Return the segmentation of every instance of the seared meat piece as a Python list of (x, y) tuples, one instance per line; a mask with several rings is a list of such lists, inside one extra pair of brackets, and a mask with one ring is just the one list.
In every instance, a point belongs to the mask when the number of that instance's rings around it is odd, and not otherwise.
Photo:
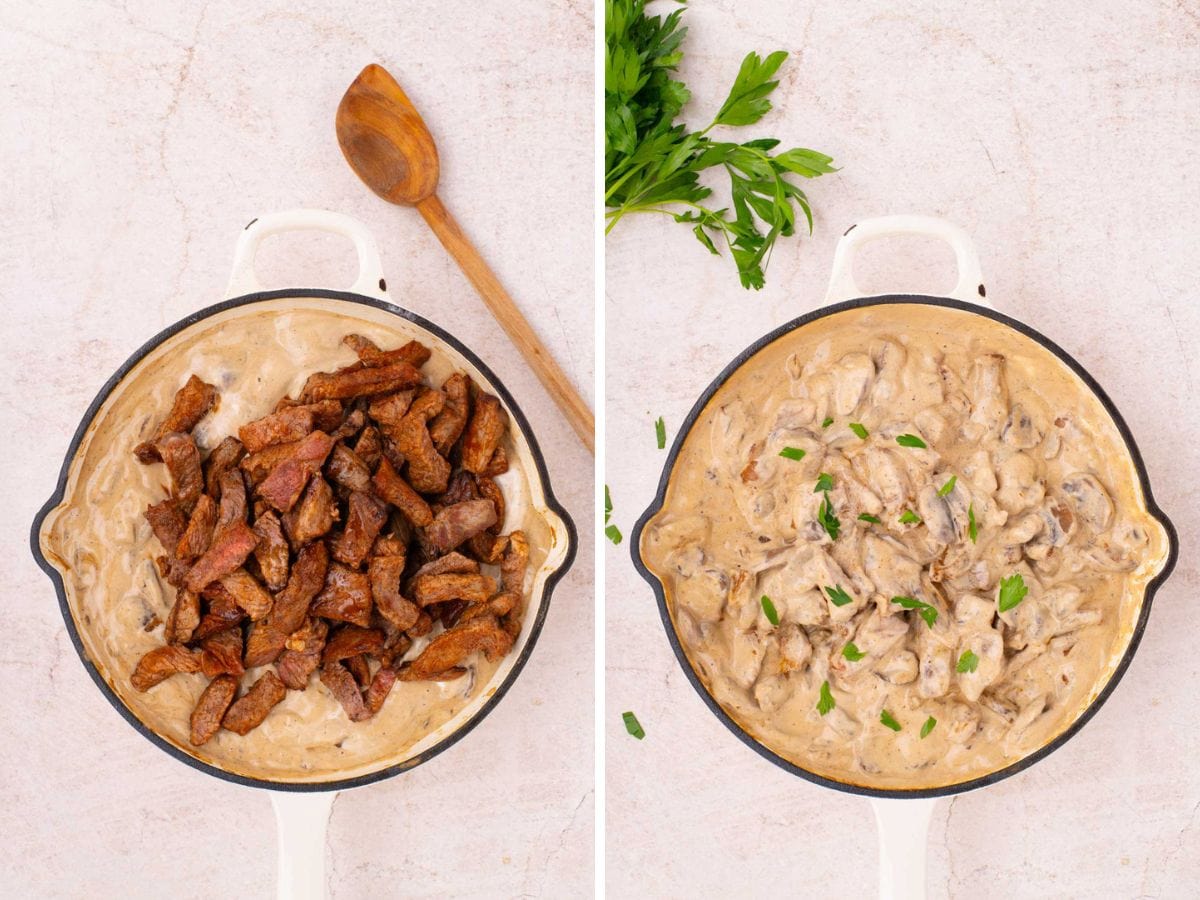
[(272, 445), (297, 441), (314, 430), (314, 415), (311, 407), (302, 405), (286, 408), (243, 425), (238, 430), (238, 436), (248, 452), (256, 452)]
[(299, 503), (283, 516), (282, 523), (293, 547), (300, 547), (328, 533), (337, 517), (337, 509), (332, 490), (323, 477), (317, 475), (312, 478)]
[(358, 454), (339, 442), (334, 448), (326, 465), (326, 475), (336, 483), (352, 491), (371, 491), (371, 470)]
[(353, 675), (340, 663), (335, 662), (321, 667), (320, 679), (344, 708), (351, 721), (362, 721), (370, 717), (371, 713), (365, 703), (360, 689)]
[(191, 715), (190, 741), (195, 746), (201, 746), (216, 735), (221, 726), (222, 719), (233, 700), (238, 686), (238, 680), (230, 675), (219, 675), (210, 682), (201, 695)]
[(201, 619), (200, 599), (198, 595), (185, 589), (181, 589), (176, 592), (176, 597), (165, 626), (164, 635), (168, 644), (181, 644), (190, 641)]
[(263, 619), (270, 611), (274, 602), (271, 596), (250, 573), (242, 567), (218, 580), (221, 584), (239, 606), (246, 611), (251, 620), (256, 621)]
[(241, 567), (257, 544), (257, 537), (244, 522), (235, 522), (234, 524), (216, 534), (209, 548), (188, 572), (185, 582), (188, 589), (199, 593), (211, 582)]
[(159, 542), (168, 553), (173, 555), (188, 523), (187, 519), (180, 508), (177, 500), (169, 498), (146, 508), (144, 515)]
[(433, 521), (432, 512), (427, 502), (397, 474), (391, 463), (386, 459), (382, 459), (373, 480), (374, 487), (379, 496), (399, 509), (414, 525), (421, 526), (427, 525)]
[(503, 474), (509, 470), (509, 464), (506, 449), (502, 446), (498, 446), (487, 465), (480, 474), (489, 477), (495, 477)]
[(200, 595), (209, 602), (208, 609), (202, 617), (191, 637), (193, 642), (202, 640), (212, 635), (241, 624), (246, 618), (245, 613), (219, 581), (214, 581)]
[(346, 624), (334, 632), (325, 645), (321, 657), (322, 666), (364, 654), (377, 656), (383, 651), (384, 637), (382, 631)]
[(197, 501), (186, 528), (174, 549), (174, 558), (190, 564), (207, 551), (211, 543), (218, 513), (217, 504), (207, 494), (201, 494)]
[(365, 627), (369, 627), (372, 602), (369, 577), (364, 573), (357, 572), (335, 561), (329, 567), (322, 592), (316, 597), (311, 609), (312, 614), (348, 622)]
[(172, 432), (159, 439), (155, 446), (171, 477), (173, 486), (173, 496), (188, 508), (200, 495), (204, 485), (199, 451), (191, 435), (178, 432)]
[(236, 467), (245, 454), (245, 449), (237, 438), (228, 435), (210, 454), (205, 462), (205, 490), (211, 496), (218, 496), (220, 492), (220, 485), (221, 479), (225, 472)]
[(378, 713), (385, 701), (396, 680), (396, 673), (391, 667), (384, 665), (377, 670), (366, 691), (364, 697), (365, 704), (370, 715)]
[(488, 466), (499, 445), (507, 427), (507, 414), (497, 397), (482, 392), (475, 398), (473, 412), (468, 422), (462, 442), (462, 467), (475, 474), (482, 474)]
[(370, 560), (369, 571), (373, 598), (379, 613), (400, 631), (406, 631), (414, 625), (419, 617), (420, 611), (416, 605), (401, 595), (399, 584), (407, 561), (403, 555), (398, 556), (376, 556)]
[(168, 434), (174, 432), (189, 433), (210, 410), (218, 397), (215, 387), (204, 382), (193, 374), (175, 396), (172, 407), (166, 418), (159, 426), (151, 439), (138, 445), (134, 452), (140, 462), (147, 464), (161, 460), (160, 450), (156, 446), (157, 442)]
[(369, 494), (356, 491), (349, 497), (347, 520), (344, 532), (332, 545), (332, 557), (345, 564), (357, 568), (365, 558), (387, 520), (387, 513), (384, 505)]
[(414, 600), (422, 607), (435, 603), (458, 599), (473, 602), (487, 600), (496, 590), (496, 581), (489, 576), (478, 574), (445, 574), (441, 575), (421, 575), (413, 579), (411, 588)]
[(244, 478), (240, 470), (232, 469), (224, 474), (220, 481), (220, 502), (216, 528), (221, 529), (238, 521), (245, 522), (247, 515), (247, 496)]
[(229, 628), (201, 641), (201, 671), (209, 679), (221, 674), (240, 676), (245, 671), (242, 661), (243, 641), (241, 628)]
[(229, 707), (222, 722), (223, 727), (240, 735), (244, 735), (263, 722), (273, 707), (283, 700), (288, 690), (273, 670), (267, 670), (246, 693)]
[(256, 520), (252, 530), (259, 540), (254, 552), (264, 581), (270, 591), (279, 591), (286, 585), (288, 576), (289, 556), (289, 545), (284, 536), (279, 518), (274, 511), (267, 511)]
[(482, 651), (490, 659), (498, 658), (508, 651), (512, 641), (511, 637), (499, 627), (495, 617), (481, 616), (442, 633), (431, 640), (424, 650), (411, 664), (411, 674), (416, 678), (428, 677), (458, 666), (474, 653)]
[(131, 677), (131, 685), (140, 692), (145, 692), (174, 674), (200, 672), (201, 656), (200, 652), (179, 645), (168, 645), (151, 650), (140, 659)]
[(461, 574), (476, 573), (480, 571), (479, 563), (457, 552), (451, 552), (421, 566), (414, 574), (414, 578), (426, 575)]
[(384, 351), (367, 338), (358, 334), (350, 334), (343, 337), (343, 343), (355, 352), (362, 364), (368, 367), (377, 367), (401, 362), (405, 362), (419, 369), (431, 357), (431, 351), (418, 341), (413, 340), (394, 350)]
[(454, 549), (468, 539), (488, 529), (497, 521), (495, 505), (491, 499), (480, 499), (467, 501), (449, 506), (439, 511), (425, 531), (425, 537), (437, 553), (444, 553)]
[(292, 456), (301, 443), (302, 439), (288, 443), (273, 445), (256, 453), (245, 455), (240, 461), (239, 466), (246, 475), (252, 488), (258, 486), (269, 473), (281, 463)]
[(450, 451), (464, 431), (468, 419), (470, 404), (469, 400), (471, 384), (470, 379), (464, 373), (458, 372), (452, 375), (443, 383), (441, 390), (445, 398), (443, 409), (429, 422), (429, 433), (436, 449), (442, 456), (449, 456)]
[(276, 597), (271, 613), (262, 621), (253, 626), (248, 635), (245, 659), (246, 665), (253, 667), (267, 664), (275, 660), (283, 649), (289, 636), (304, 623), (311, 603), (323, 586), (328, 568), (328, 552), (324, 542), (315, 542), (301, 549), (292, 567), (287, 586)]
[(288, 457), (274, 467), (258, 487), (258, 494), (279, 512), (286, 512), (294, 506), (312, 475), (320, 470), (333, 445), (332, 439), (324, 432), (314, 431), (295, 445)]
[(377, 429), (372, 426), (365, 426), (359, 435), (354, 447), (354, 451), (370, 469), (374, 469), (379, 463), (382, 452), (381, 438)]
[(452, 467), (437, 451), (427, 428), (427, 421), (440, 412), (444, 404), (444, 397), (439, 391), (428, 390), (418, 396), (398, 427), (392, 430), (391, 436), (398, 450), (406, 459), (408, 466), (407, 473), (408, 481), (415, 490), (422, 493), (437, 493), (445, 490)]
[(407, 390), (381, 396), (372, 400), (367, 408), (368, 415), (386, 430), (398, 426), (411, 406), (416, 393), (416, 390)]
[(407, 682), (422, 681), (448, 682), (457, 680), (467, 674), (467, 669), (462, 667), (453, 667), (438, 673), (426, 674), (420, 669), (414, 670), (412, 664), (407, 664), (398, 671), (398, 680)]
[(301, 393), (301, 399), (308, 402), (330, 399), (346, 400), (364, 396), (386, 393), (412, 387), (420, 382), (420, 372), (407, 362), (401, 362), (375, 367), (351, 367), (332, 373), (315, 373), (308, 378)]
[(319, 666), (328, 631), (328, 627), (324, 620), (309, 618), (303, 626), (287, 638), (285, 648), (274, 663), (280, 678), (287, 687), (294, 690), (305, 690), (311, 675)]
[(529, 547), (527, 539), (522, 531), (514, 531), (509, 536), (509, 546), (501, 564), (501, 585), (504, 590), (515, 592), (519, 595), (523, 593), (526, 571), (529, 558)]

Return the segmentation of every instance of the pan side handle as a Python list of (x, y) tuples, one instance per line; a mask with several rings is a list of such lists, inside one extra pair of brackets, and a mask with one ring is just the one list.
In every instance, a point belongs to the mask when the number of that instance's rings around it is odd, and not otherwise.
[(278, 832), (278, 882), (277, 897), (281, 900), (324, 900), (326, 893), (325, 862), (326, 830), (336, 792), (298, 793), (271, 791), (271, 799), (276, 817)]
[(879, 895), (882, 900), (926, 900), (926, 851), (928, 827), (936, 799), (892, 799), (872, 798), (871, 802), (878, 826), (880, 853)]
[(834, 256), (830, 281), (825, 300), (826, 305), (861, 297), (863, 293), (858, 287), (853, 274), (853, 262), (859, 248), (870, 241), (897, 236), (915, 236), (939, 239), (948, 244), (955, 253), (958, 276), (956, 285), (949, 295), (955, 299), (988, 307), (993, 307), (987, 299), (978, 256), (972, 241), (963, 229), (945, 220), (934, 217), (911, 215), (896, 215), (868, 219), (851, 226), (839, 241)]

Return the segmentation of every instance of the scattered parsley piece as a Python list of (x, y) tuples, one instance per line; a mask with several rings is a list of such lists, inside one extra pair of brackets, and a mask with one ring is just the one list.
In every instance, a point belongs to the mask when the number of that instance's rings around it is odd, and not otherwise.
[(1000, 612), (1006, 612), (1019, 605), (1028, 593), (1028, 589), (1024, 583), (1022, 575), (1018, 573), (1007, 578), (1001, 579), (998, 606)]
[(826, 679), (821, 685), (819, 699), (818, 703), (816, 707), (820, 715), (824, 716), (829, 712), (836, 707), (836, 703), (831, 693), (829, 683)]
[(881, 711), (880, 722), (886, 727), (896, 732), (901, 731), (902, 725), (885, 709)]
[(614, 524), (608, 524), (604, 530), (606, 537), (615, 545), (619, 545), (621, 542), (623, 537), (618, 527)]
[(606, 483), (605, 487), (604, 502), (604, 522), (608, 524), (613, 508), (609, 488)]
[(906, 509), (899, 518), (899, 522), (903, 524), (919, 524), (922, 520), (916, 513)]
[(968, 534), (972, 543), (977, 543), (978, 528), (973, 509), (973, 503), (969, 505), (968, 516), (969, 521)]
[(793, 447), (785, 447), (780, 451), (778, 455), (785, 458), (796, 461), (802, 460), (806, 456), (806, 451), (802, 449)]
[(639, 740), (644, 739), (645, 733), (636, 716), (632, 711), (627, 711), (621, 714), (627, 733)]
[(774, 626), (778, 626), (781, 622), (776, 608), (771, 600), (767, 595), (762, 595), (760, 602), (765, 615), (769, 622)]
[(853, 602), (853, 598), (839, 586), (832, 587), (826, 586), (824, 589), (830, 600), (835, 606), (840, 607), (847, 605)]
[(896, 441), (900, 446), (925, 449), (927, 448), (927, 444), (918, 436), (906, 433), (897, 436)]
[(861, 660), (866, 657), (866, 654), (859, 650), (853, 642), (848, 642), (842, 650), (843, 657), (851, 662), (856, 662)]
[(840, 529), (840, 521), (834, 513), (833, 508), (828, 492), (826, 492), (818, 510), (818, 521), (833, 540), (837, 539)]
[(828, 417), (823, 420), (822, 424), (822, 428), (827, 428), (834, 423), (834, 417)]
[(666, 438), (664, 418), (659, 417), (655, 423), (657, 446), (660, 450), (665, 449)]
[(956, 483), (956, 475), (952, 475), (948, 481), (939, 489), (937, 493), (939, 497), (945, 497), (953, 490)]
[(869, 434), (868, 430), (860, 423), (852, 423), (848, 426), (854, 434), (858, 436), (861, 439), (866, 440)]
[(977, 670), (980, 659), (972, 650), (967, 650), (960, 656), (955, 670), (959, 673), (973, 673)]
[(821, 472), (814, 488), (814, 493), (825, 492), (832, 490), (833, 486), (833, 480), (831, 474)]
[(891, 598), (891, 602), (909, 610), (917, 610), (919, 614), (929, 627), (933, 627), (938, 618), (938, 613), (937, 609), (928, 604), (911, 597), (903, 596), (899, 596)]
[(858, 516), (858, 520), (874, 524), (881, 524), (881, 520), (877, 517), (869, 514), (863, 513)]
[(933, 716), (929, 716), (922, 726), (920, 733), (921, 740), (925, 738), (933, 731), (937, 724), (937, 720)]

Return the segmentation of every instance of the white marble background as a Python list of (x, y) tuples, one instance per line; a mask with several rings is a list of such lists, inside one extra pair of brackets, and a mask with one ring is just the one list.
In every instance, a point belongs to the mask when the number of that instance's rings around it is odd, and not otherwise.
[[(498, 708), (463, 742), (410, 774), (338, 797), (328, 839), (329, 891), (333, 897), (590, 896), (593, 876), (592, 461), (416, 211), (391, 207), (368, 193), (346, 166), (334, 141), (333, 110), (346, 87), (366, 62), (381, 62), (396, 74), (428, 121), (441, 149), (444, 198), (585, 395), (593, 395), (592, 8), (571, 0), (477, 3), (424, 0), (331, 4), (308, 0), (189, 3), (6, 0), (0, 7), (0, 446), (7, 473), (0, 541), (4, 561), (0, 712), (0, 895), (7, 897), (269, 897), (275, 892), (274, 820), (265, 794), (207, 778), (155, 749), (121, 720), (83, 672), (67, 637), (51, 586), (31, 559), (26, 538), (35, 511), (51, 492), (70, 436), (97, 388), (132, 351), (165, 325), (222, 298), (238, 231), (258, 214), (301, 206), (335, 209), (363, 219), (378, 238), (392, 298), (453, 331), (494, 369), (522, 404), (539, 437), (560, 497), (580, 528), (582, 553), (555, 597), (544, 634), (522, 677)], [(271, 286), (345, 286), (352, 278), (352, 254), (337, 238), (271, 238), (258, 271)]]
[[(965, 227), (977, 241), (990, 300), (1058, 341), (1094, 374), (1124, 413), (1142, 449), (1158, 498), (1179, 529), (1184, 551), (1173, 578), (1158, 595), (1140, 651), (1116, 693), (1077, 738), (1022, 775), (936, 806), (929, 839), (931, 896), (965, 898), (1063, 897), (1194, 898), (1200, 878), (1200, 613), (1195, 549), (1200, 539), (1200, 496), (1196, 489), (1200, 420), (1195, 347), (1200, 340), (1200, 152), (1200, 9), (1195, 2), (1105, 2), (784, 4), (765, 0), (715, 0), (689, 6), (684, 77), (695, 97), (687, 112), (692, 123), (707, 124), (748, 50), (789, 49), (773, 113), (744, 137), (772, 136), (833, 154), (843, 172), (809, 184), (817, 218), (814, 238), (779, 243), (761, 294), (742, 292), (729, 259), (708, 257), (685, 228), (658, 217), (626, 218), (607, 241), (607, 469), (617, 521), (626, 534), (652, 497), (666, 453), (655, 450), (653, 420), (664, 415), (670, 438), (701, 390), (738, 351), (772, 327), (820, 304), (837, 236), (860, 218), (900, 212), (940, 215)], [(709, 713), (670, 654), (651, 591), (633, 571), (626, 544), (607, 548), (607, 881), (611, 897), (868, 896), (875, 892), (877, 842), (867, 801), (814, 787), (758, 758)], [(865, 290), (945, 290), (950, 286), (949, 251), (912, 241), (867, 250), (858, 271)], [(636, 710), (648, 736), (641, 743), (626, 736), (619, 715), (626, 708)]]

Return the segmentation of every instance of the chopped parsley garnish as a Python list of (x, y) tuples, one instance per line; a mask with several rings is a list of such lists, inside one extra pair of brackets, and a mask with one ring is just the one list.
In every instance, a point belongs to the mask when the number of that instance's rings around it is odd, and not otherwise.
[(619, 545), (622, 540), (622, 534), (618, 527), (614, 524), (608, 524), (604, 530), (605, 536), (615, 545)]
[(609, 490), (609, 488), (606, 483), (605, 487), (604, 502), (604, 520), (607, 525), (610, 518), (613, 508)]
[(827, 428), (834, 423), (834, 417), (828, 417), (823, 420), (822, 424), (822, 428)]
[(796, 461), (802, 460), (806, 456), (806, 451), (802, 449), (793, 447), (785, 447), (780, 451), (778, 455), (785, 458)]
[(665, 449), (666, 438), (664, 418), (660, 417), (655, 421), (655, 426), (657, 445), (658, 449)]
[(881, 711), (880, 722), (886, 727), (896, 732), (901, 731), (902, 725), (885, 709)]
[(959, 673), (973, 673), (977, 670), (980, 659), (972, 650), (967, 650), (960, 656), (955, 670)]
[(627, 733), (639, 740), (644, 739), (645, 733), (636, 716), (632, 711), (627, 711), (621, 714)]
[(906, 433), (896, 437), (897, 444), (905, 447), (927, 449), (927, 444), (918, 436)]
[(765, 615), (769, 622), (774, 626), (778, 626), (781, 622), (776, 608), (771, 600), (767, 595), (762, 595), (760, 602)]
[(998, 603), (999, 612), (1006, 612), (1019, 605), (1028, 593), (1028, 588), (1024, 583), (1022, 575), (1018, 573), (1007, 578), (1001, 579)]
[(869, 434), (868, 430), (860, 423), (851, 422), (848, 426), (854, 434), (858, 436), (861, 439), (866, 440)]
[(937, 609), (928, 604), (911, 597), (903, 596), (899, 596), (891, 598), (891, 602), (909, 610), (917, 610), (919, 614), (929, 627), (933, 627), (938, 618), (938, 613)]
[(844, 658), (851, 662), (856, 662), (865, 658), (867, 654), (863, 653), (853, 642), (849, 642), (843, 647), (842, 654)]
[(924, 723), (921, 729), (920, 734), (921, 739), (925, 738), (933, 731), (937, 724), (937, 720), (933, 716), (929, 716)]
[(825, 492), (832, 490), (833, 486), (833, 480), (831, 474), (821, 472), (814, 488), (814, 493)]
[(853, 602), (853, 598), (839, 586), (831, 587), (827, 585), (824, 589), (830, 600), (835, 606), (840, 607), (847, 605)]
[(952, 475), (948, 481), (939, 489), (937, 493), (939, 497), (945, 497), (954, 489), (956, 482), (956, 476)]
[(824, 716), (829, 712), (836, 707), (836, 703), (831, 693), (829, 683), (827, 680), (822, 683), (820, 690), (819, 700), (816, 707), (820, 715)]
[(826, 492), (818, 510), (818, 521), (824, 529), (829, 535), (832, 540), (836, 540), (840, 530), (840, 521), (834, 513), (832, 504), (828, 492)]
[(968, 514), (969, 525), (968, 528), (968, 534), (972, 543), (976, 543), (978, 535), (978, 528), (973, 508), (973, 503), (969, 505)]
[(858, 520), (874, 524), (881, 524), (881, 520), (877, 517), (869, 514), (863, 513), (858, 516)]
[(922, 520), (917, 514), (910, 510), (906, 510), (899, 516), (899, 522), (903, 524), (919, 524)]

